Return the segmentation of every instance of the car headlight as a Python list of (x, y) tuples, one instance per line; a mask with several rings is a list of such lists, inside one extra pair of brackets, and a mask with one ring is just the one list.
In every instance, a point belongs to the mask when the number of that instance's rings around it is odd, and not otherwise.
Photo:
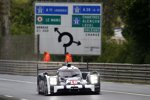
[(50, 77), (50, 85), (57, 85), (57, 77)]
[(97, 84), (98, 82), (98, 75), (90, 75), (90, 80), (91, 84)]

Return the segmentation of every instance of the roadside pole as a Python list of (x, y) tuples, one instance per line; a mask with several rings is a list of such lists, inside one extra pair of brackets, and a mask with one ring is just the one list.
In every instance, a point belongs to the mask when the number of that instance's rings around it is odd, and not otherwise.
[[(38, 67), (39, 60), (40, 56), (39, 58), (40, 54), (39, 44), (40, 40), (40, 35), (38, 33), (37, 38), (37, 76), (38, 78), (38, 72), (39, 74)], [(38, 83), (38, 79), (37, 78), (37, 83)]]

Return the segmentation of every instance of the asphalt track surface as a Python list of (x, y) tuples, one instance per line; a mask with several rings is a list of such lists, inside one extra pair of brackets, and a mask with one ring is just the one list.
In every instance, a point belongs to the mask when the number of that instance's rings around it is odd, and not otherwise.
[(150, 85), (133, 84), (121, 83), (105, 82), (101, 82), (101, 94), (99, 95), (81, 94), (69, 94), (65, 95), (61, 94), (61, 95), (48, 96), (38, 95), (36, 89), (36, 77), (30, 76), (24, 76), (10, 75), (6, 75), (0, 74), (0, 100), (150, 100)]

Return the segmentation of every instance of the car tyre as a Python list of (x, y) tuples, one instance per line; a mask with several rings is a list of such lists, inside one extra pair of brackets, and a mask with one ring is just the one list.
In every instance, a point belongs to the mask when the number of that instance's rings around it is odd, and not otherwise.
[(37, 87), (38, 85), (37, 90), (38, 90), (38, 94), (41, 94), (39, 95), (44, 94), (42, 92), (43, 88), (42, 90), (43, 86), (40, 82), (41, 80), (40, 76), (39, 78), (38, 76), (38, 82)]
[(45, 77), (43, 89), (44, 91), (44, 95), (47, 96), (48, 94), (48, 92), (47, 81)]

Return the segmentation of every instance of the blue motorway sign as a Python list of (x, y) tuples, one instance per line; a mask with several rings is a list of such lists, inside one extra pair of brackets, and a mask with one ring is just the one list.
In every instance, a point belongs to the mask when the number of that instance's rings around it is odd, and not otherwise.
[(36, 8), (36, 14), (60, 14), (67, 15), (68, 13), (68, 6), (36, 6), (35, 10)]
[(101, 14), (101, 10), (100, 6), (92, 6), (90, 5), (91, 6), (86, 5), (88, 6), (82, 5), (74, 5), (73, 8), (73, 14)]

